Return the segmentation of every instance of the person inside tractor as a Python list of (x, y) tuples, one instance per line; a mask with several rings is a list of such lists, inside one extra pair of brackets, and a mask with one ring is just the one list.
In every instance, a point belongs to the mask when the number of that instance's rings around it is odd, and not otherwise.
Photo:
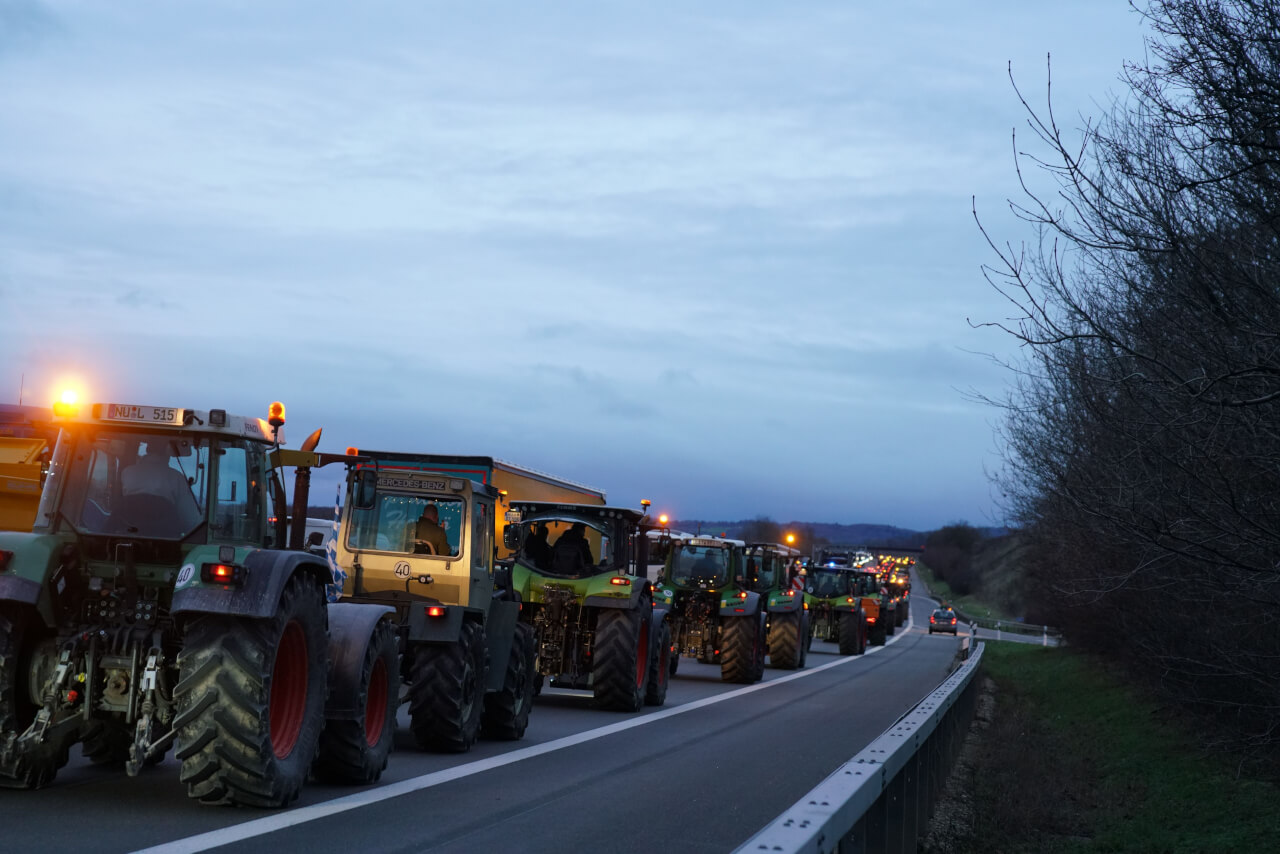
[(125, 517), (137, 517), (136, 522), (145, 517), (150, 524), (166, 529), (175, 527), (188, 532), (200, 522), (202, 514), (186, 476), (171, 464), (170, 442), (161, 440), (146, 442), (146, 454), (138, 457), (136, 462), (122, 471), (120, 477), (122, 501)]
[(439, 523), (439, 508), (433, 503), (427, 503), (423, 508), (420, 518), (416, 521), (414, 529), (414, 552), (420, 554), (429, 554), (441, 556), (449, 556), (453, 553), (445, 530)]
[(547, 571), (550, 567), (552, 555), (552, 548), (548, 541), (549, 530), (546, 522), (539, 522), (534, 530), (527, 535), (523, 548), (524, 555), (534, 563), (535, 567), (541, 571)]
[(551, 552), (551, 571), (557, 574), (571, 577), (580, 575), (595, 564), (585, 535), (586, 525), (581, 522), (576, 522), (556, 540)]

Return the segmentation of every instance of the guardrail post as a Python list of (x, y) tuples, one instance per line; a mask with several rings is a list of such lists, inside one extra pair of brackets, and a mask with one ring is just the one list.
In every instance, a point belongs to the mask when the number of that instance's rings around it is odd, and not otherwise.
[(997, 621), (996, 626), (996, 639), (999, 640), (1001, 639), (1001, 623)]
[(1047, 626), (1043, 626), (1042, 646), (1047, 646), (1048, 644)]
[(888, 825), (887, 818), (887, 803), (888, 799), (887, 788), (882, 788), (880, 795), (864, 816), (864, 838), (866, 851), (875, 852), (885, 851), (887, 844)]
[(908, 811), (905, 804), (906, 786), (905, 777), (906, 767), (892, 778), (883, 796), (885, 802), (885, 814), (887, 825), (883, 850), (888, 854), (900, 854), (903, 850), (904, 826), (907, 822)]

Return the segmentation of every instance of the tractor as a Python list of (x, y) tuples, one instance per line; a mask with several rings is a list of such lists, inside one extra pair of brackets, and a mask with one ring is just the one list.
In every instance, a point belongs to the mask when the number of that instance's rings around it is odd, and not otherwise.
[(590, 690), (597, 708), (633, 713), (645, 705), (664, 705), (670, 672), (671, 638), (666, 609), (654, 608), (652, 587), (647, 577), (648, 515), (628, 508), (590, 505), (512, 501), (504, 536), (508, 547), (518, 551), (510, 568), (512, 584), (522, 603), (521, 621), (536, 634), (538, 684), (549, 677), (551, 687)]
[(742, 540), (696, 536), (685, 540), (672, 541), (667, 560), (655, 590), (655, 603), (669, 609), (673, 647), (672, 669), (674, 673), (679, 656), (693, 657), (704, 663), (719, 663), (722, 681), (754, 684), (763, 677), (766, 651), (766, 599), (748, 586), (745, 562), (746, 545)]
[(749, 589), (763, 597), (766, 614), (766, 643), (770, 666), (783, 669), (799, 669), (805, 666), (809, 644), (810, 628), (804, 593), (795, 584), (797, 572), (796, 565), (797, 551), (789, 546), (770, 543), (753, 543), (745, 548), (746, 571)]
[(810, 568), (805, 581), (805, 598), (812, 623), (812, 638), (837, 643), (841, 655), (860, 655), (865, 652), (868, 639), (868, 618), (862, 603), (862, 595), (868, 588), (868, 580), (874, 577), (869, 574), (835, 566), (819, 565)]
[[(77, 742), (93, 763), (122, 765), (131, 777), (175, 746), (188, 796), (202, 803), (280, 808), (296, 799), (308, 775), (341, 782), (369, 782), (380, 776), (392, 743), (394, 674), (379, 665), (394, 651), (386, 623), (391, 609), (355, 605), (327, 606), (323, 588), (333, 580), (326, 561), (304, 550), (302, 541), (311, 468), (349, 459), (316, 452), (318, 429), (295, 451), (283, 449), (284, 406), (273, 402), (265, 418), (230, 415), (226, 410), (106, 403), (78, 407), (65, 402), (54, 407), (60, 429), (31, 532), (0, 532), (0, 786), (34, 788), (49, 785)], [(373, 764), (352, 763), (354, 744), (377, 750)], [(291, 520), (282, 476), (294, 467), (294, 510)]]

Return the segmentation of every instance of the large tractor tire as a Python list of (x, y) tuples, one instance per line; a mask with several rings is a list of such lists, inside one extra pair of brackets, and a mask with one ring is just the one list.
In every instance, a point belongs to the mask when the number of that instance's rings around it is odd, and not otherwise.
[(770, 621), (768, 640), (768, 653), (771, 666), (783, 669), (795, 669), (800, 666), (802, 655), (802, 640), (800, 636), (801, 620), (800, 612), (774, 614)]
[[(24, 732), (34, 720), (39, 707), (31, 701), (28, 688), (31, 654), (39, 637), (37, 616), (30, 609), (0, 604), (0, 739)], [(0, 777), (0, 786), (8, 788), (40, 789), (52, 782), (57, 772), (69, 760), (69, 749), (74, 739), (64, 739), (44, 743), (33, 749), (24, 750), (8, 773)]]
[(658, 630), (658, 636), (654, 645), (654, 653), (651, 657), (649, 679), (645, 695), (645, 705), (662, 706), (665, 702), (671, 673), (674, 671), (673, 662), (674, 657), (671, 650), (672, 643), (670, 625), (663, 619)]
[(312, 772), (317, 779), (327, 782), (354, 784), (367, 784), (378, 780), (386, 765), (393, 746), (400, 689), (398, 636), (395, 625), (388, 619), (377, 623), (365, 651), (358, 695), (359, 714), (356, 718), (327, 720), (320, 737), (319, 752)]
[(905, 624), (907, 613), (907, 607), (905, 602), (899, 602), (896, 608), (895, 626), (901, 627)]
[(632, 609), (600, 609), (596, 626), (593, 653), (593, 681), (594, 699), (599, 708), (625, 712), (636, 712), (643, 706), (650, 674), (650, 628), (648, 616), (651, 610), (646, 599), (640, 599), (640, 607)]
[(274, 616), (268, 619), (237, 618), (218, 615), (200, 616), (190, 621), (178, 660), (179, 681), (174, 691), (178, 712), (175, 721), (182, 781), (187, 784), (189, 797), (206, 804), (228, 804), (276, 808), (296, 800), (316, 756), (327, 694), (327, 620), (323, 588), (313, 577), (297, 573), (286, 583)]
[(523, 737), (526, 730), (534, 696), (535, 678), (536, 643), (534, 630), (526, 624), (517, 622), (514, 634), (503, 685), (499, 691), (488, 694), (485, 698), (482, 728), (489, 737), (504, 740), (517, 740)]
[(865, 651), (865, 625), (863, 621), (861, 612), (841, 612), (840, 617), (841, 630), (840, 634), (839, 653), (843, 656), (859, 655)]
[(721, 656), (721, 681), (749, 684), (759, 680), (762, 667), (757, 667), (764, 654), (764, 642), (758, 617), (754, 616), (726, 617), (723, 622)]
[(416, 651), (410, 695), (411, 730), (419, 747), (448, 752), (464, 752), (470, 750), (476, 739), (482, 722), (487, 665), (487, 649), (483, 626), (474, 622), (464, 622), (458, 642), (446, 644), (420, 644)]

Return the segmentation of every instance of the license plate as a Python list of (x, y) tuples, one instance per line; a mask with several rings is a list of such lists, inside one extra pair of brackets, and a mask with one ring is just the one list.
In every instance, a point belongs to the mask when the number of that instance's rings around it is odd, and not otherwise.
[(123, 421), (138, 423), (173, 424), (181, 424), (182, 409), (175, 408), (113, 404), (107, 404), (106, 420)]

